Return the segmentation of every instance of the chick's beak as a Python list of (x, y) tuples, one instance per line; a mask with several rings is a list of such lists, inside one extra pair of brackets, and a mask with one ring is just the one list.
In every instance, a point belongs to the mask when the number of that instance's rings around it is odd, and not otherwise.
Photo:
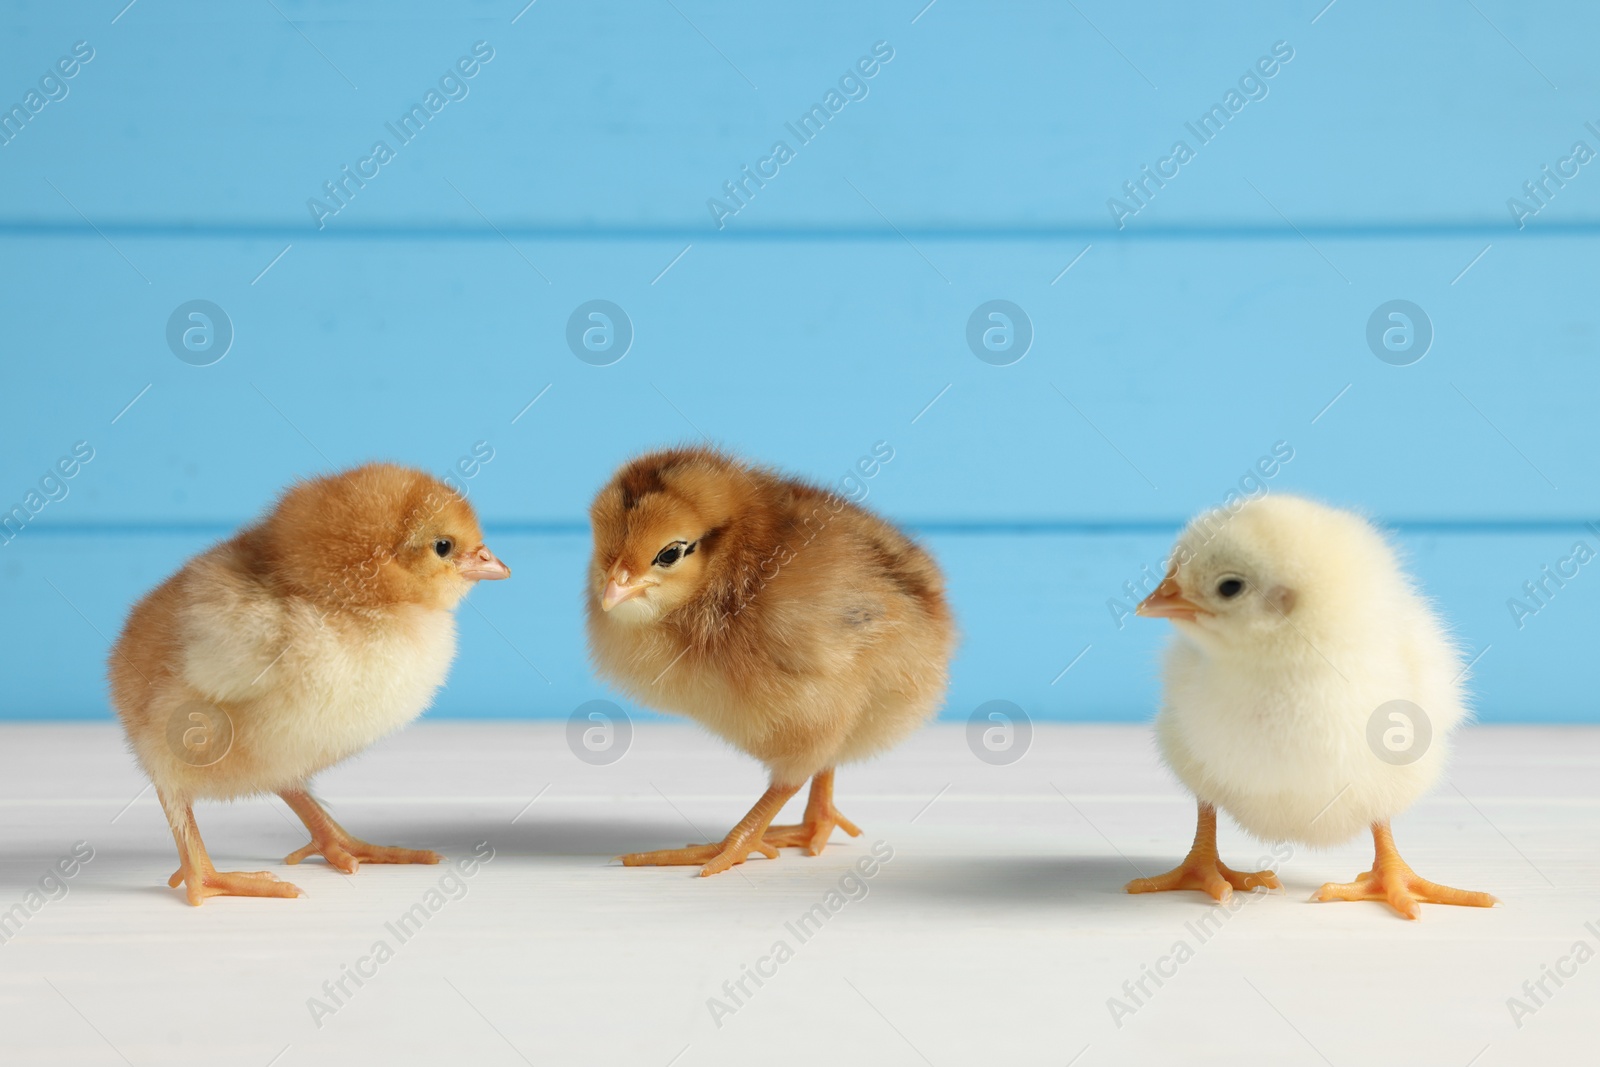
[(613, 570), (608, 577), (608, 581), (601, 598), (602, 610), (608, 612), (619, 604), (642, 595), (646, 592), (646, 585), (643, 581), (629, 582), (630, 574), (626, 569)]
[(1168, 575), (1151, 595), (1137, 605), (1135, 614), (1145, 617), (1163, 617), (1179, 620), (1192, 621), (1200, 614), (1210, 613), (1184, 596), (1181, 587), (1173, 575)]
[(481, 547), (474, 553), (466, 554), (457, 562), (461, 576), (470, 580), (499, 580), (509, 578), (511, 574), (511, 569), (485, 547)]

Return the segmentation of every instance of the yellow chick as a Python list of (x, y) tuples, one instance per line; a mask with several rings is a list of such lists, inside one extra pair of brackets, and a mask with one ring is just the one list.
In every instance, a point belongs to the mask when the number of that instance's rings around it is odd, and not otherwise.
[[(675, 447), (629, 461), (599, 492), (590, 508), (594, 545), (589, 577), (587, 629), (592, 658), (599, 672), (643, 704), (690, 717), (768, 767), (771, 786), (746, 816), (718, 843), (622, 856), (625, 865), (701, 865), (702, 876), (723, 872), (755, 852), (776, 859), (780, 847), (799, 846), (819, 855), (836, 825), (853, 836), (861, 832), (833, 806), (834, 767), (885, 751), (935, 714), (943, 698), (956, 634), (940, 570), (930, 555), (892, 525), (829, 491), (708, 449)], [(774, 827), (773, 818), (809, 779), (811, 787), (803, 823)]]
[(1198, 516), (1179, 537), (1165, 581), (1137, 608), (1140, 615), (1170, 619), (1178, 631), (1166, 659), (1164, 700), (1156, 724), (1162, 757), (1199, 800), (1199, 824), (1193, 847), (1181, 866), (1165, 874), (1128, 883), (1130, 893), (1194, 888), (1224, 901), (1234, 889), (1280, 886), (1273, 872), (1236, 873), (1221, 863), (1216, 846), (1216, 809), (1227, 811), (1245, 830), (1264, 840), (1327, 847), (1370, 829), (1376, 844), (1373, 866), (1351, 883), (1323, 885), (1315, 900), (1383, 900), (1405, 918), (1420, 918), (1420, 902), (1486, 907), (1497, 903), (1493, 896), (1438, 885), (1417, 876), (1396, 852), (1389, 821), (1435, 783), (1446, 763), (1450, 732), (1468, 717), (1461, 657), (1387, 541), (1362, 517), (1297, 497), (1274, 495)]
[(436, 852), (369, 845), (341, 828), (308, 792), (309, 779), (420, 715), (444, 681), (455, 652), (454, 608), (478, 580), (508, 578), (510, 571), (486, 548), (473, 509), (447, 485), (420, 471), (387, 464), (372, 464), (293, 485), (263, 520), (194, 558), (134, 607), (109, 658), (110, 695), (137, 759), (154, 784), (176, 841), (181, 865), (168, 884), (185, 886), (190, 905), (218, 895), (293, 897), (301, 891), (268, 872), (219, 872), (213, 867), (194, 820), (192, 802), (277, 792), (304, 822), (312, 842), (285, 858), (290, 865), (319, 853), (334, 867), (353, 874), (360, 863), (438, 863)]

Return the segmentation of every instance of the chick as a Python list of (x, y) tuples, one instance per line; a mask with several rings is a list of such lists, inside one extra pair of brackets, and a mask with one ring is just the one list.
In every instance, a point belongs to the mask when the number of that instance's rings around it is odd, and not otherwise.
[(292, 897), (301, 891), (267, 872), (217, 872), (194, 824), (193, 801), (277, 792), (306, 824), (312, 841), (285, 859), (290, 865), (319, 853), (333, 866), (352, 874), (360, 863), (438, 863), (436, 852), (373, 846), (345, 832), (307, 791), (310, 777), (366, 747), (421, 714), (445, 679), (455, 651), (454, 608), (477, 580), (508, 578), (510, 570), (485, 547), (473, 509), (445, 484), (422, 472), (387, 464), (372, 464), (293, 485), (263, 520), (194, 558), (134, 607), (109, 658), (110, 694), (137, 759), (154, 784), (175, 838), (181, 862), (169, 885), (185, 884), (190, 905), (218, 895)]
[[(720, 843), (621, 856), (626, 865), (701, 865), (701, 876), (723, 872), (755, 851), (774, 859), (781, 847), (797, 846), (819, 855), (836, 825), (854, 837), (861, 832), (833, 806), (834, 767), (884, 751), (933, 715), (942, 701), (956, 635), (940, 571), (931, 556), (890, 524), (832, 492), (705, 448), (676, 448), (644, 455), (624, 465), (596, 497), (590, 510), (594, 537), (587, 602), (587, 632), (597, 671), (643, 704), (690, 717), (767, 766), (771, 787)], [(772, 827), (772, 819), (809, 779), (812, 784), (802, 823)]]
[[(1420, 918), (1420, 902), (1487, 907), (1497, 903), (1493, 896), (1438, 885), (1416, 876), (1395, 849), (1389, 822), (1435, 782), (1445, 765), (1450, 732), (1467, 717), (1461, 656), (1383, 537), (1363, 518), (1300, 498), (1277, 495), (1201, 515), (1181, 534), (1164, 581), (1138, 608), (1139, 615), (1171, 619), (1178, 632), (1166, 658), (1164, 699), (1155, 725), (1163, 758), (1199, 800), (1199, 825), (1192, 850), (1180, 866), (1167, 874), (1128, 883), (1130, 893), (1196, 888), (1224, 901), (1234, 889), (1280, 886), (1272, 872), (1238, 873), (1220, 863), (1216, 847), (1216, 808), (1228, 812), (1243, 828), (1260, 838), (1326, 848), (1371, 829), (1377, 851), (1372, 868), (1350, 883), (1321, 886), (1315, 900), (1385, 900), (1405, 918)], [(1385, 732), (1397, 750), (1382, 757)]]

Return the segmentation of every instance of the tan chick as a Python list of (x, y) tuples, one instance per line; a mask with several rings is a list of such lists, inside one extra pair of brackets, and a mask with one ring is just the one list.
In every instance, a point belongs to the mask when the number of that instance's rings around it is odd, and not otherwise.
[(367, 863), (438, 863), (435, 852), (373, 846), (345, 832), (309, 793), (309, 779), (420, 715), (444, 681), (455, 652), (454, 608), (478, 580), (507, 578), (510, 570), (486, 548), (471, 505), (443, 483), (423, 472), (388, 464), (372, 464), (292, 486), (263, 520), (194, 558), (134, 607), (109, 659), (111, 696), (138, 761), (154, 783), (177, 844), (181, 865), (168, 884), (185, 884), (191, 905), (217, 895), (292, 897), (301, 891), (268, 872), (220, 872), (214, 869), (195, 824), (192, 802), (277, 792), (307, 825), (312, 842), (285, 858), (290, 865), (316, 853), (347, 874)]
[[(590, 510), (594, 539), (587, 602), (589, 647), (598, 672), (643, 704), (690, 717), (767, 766), (772, 784), (748, 814), (718, 843), (626, 855), (625, 865), (701, 865), (702, 876), (723, 872), (755, 851), (774, 859), (781, 847), (799, 846), (819, 855), (836, 825), (853, 836), (860, 833), (832, 804), (834, 767), (884, 751), (934, 715), (943, 699), (956, 634), (940, 570), (930, 555), (890, 523), (822, 488), (703, 448), (675, 448), (644, 455), (628, 463), (600, 490)], [(801, 824), (772, 827), (772, 819), (809, 779), (812, 787)]]

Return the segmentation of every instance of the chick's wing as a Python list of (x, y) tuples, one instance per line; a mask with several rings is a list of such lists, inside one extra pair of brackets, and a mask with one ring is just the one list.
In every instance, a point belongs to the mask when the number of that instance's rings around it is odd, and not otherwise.
[(269, 669), (281, 660), (293, 643), (297, 620), (302, 628), (314, 620), (314, 614), (301, 621), (294, 617), (310, 610), (272, 589), (235, 544), (225, 544), (199, 557), (187, 567), (177, 610), (181, 649), (181, 673), (185, 682), (204, 695), (217, 701), (242, 701), (263, 694), (275, 683)]

